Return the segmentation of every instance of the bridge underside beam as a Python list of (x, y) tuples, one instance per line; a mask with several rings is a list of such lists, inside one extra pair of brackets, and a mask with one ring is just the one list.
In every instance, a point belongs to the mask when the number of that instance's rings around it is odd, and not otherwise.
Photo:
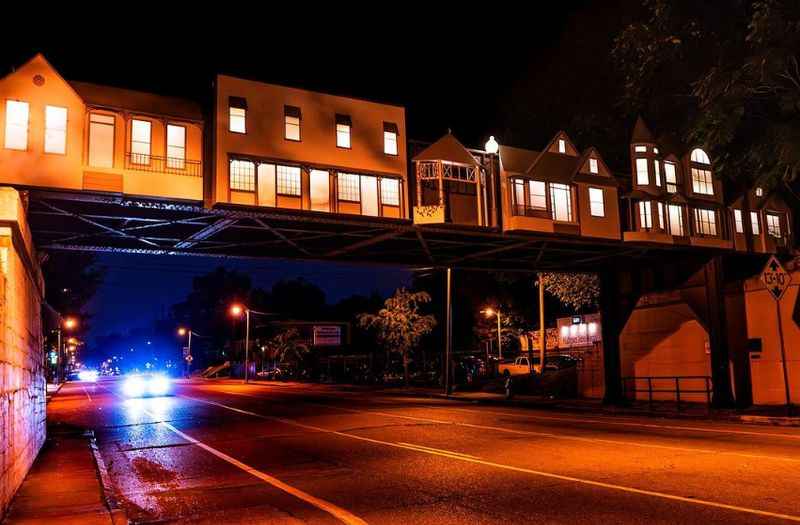
[(168, 202), (107, 195), (30, 190), (28, 196), (28, 217), (38, 248), (135, 253), (196, 255), (244, 258), (267, 258), (321, 260), (412, 267), (448, 266), (452, 268), (519, 272), (585, 270), (595, 271), (598, 265), (646, 265), (663, 261), (664, 257), (681, 258), (708, 254), (696, 248), (632, 246), (628, 243), (541, 233), (504, 233), (493, 229), (453, 225), (415, 225), (410, 222), (373, 217), (351, 216), (272, 209), (257, 209), (233, 206), (206, 209), (197, 204)]

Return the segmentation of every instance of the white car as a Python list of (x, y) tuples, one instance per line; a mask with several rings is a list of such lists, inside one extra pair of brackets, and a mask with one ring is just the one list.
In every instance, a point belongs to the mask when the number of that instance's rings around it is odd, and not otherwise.
[(156, 374), (137, 374), (126, 377), (122, 387), (122, 391), (125, 396), (129, 398), (154, 397), (169, 395), (171, 392), (171, 379), (166, 375), (154, 373)]
[(531, 367), (529, 363), (529, 358), (526, 356), (521, 356), (516, 358), (513, 362), (507, 362), (499, 363), (498, 368), (498, 372), (503, 376), (507, 376), (528, 375), (533, 371), (538, 373), (539, 369), (538, 359), (533, 359), (533, 366)]

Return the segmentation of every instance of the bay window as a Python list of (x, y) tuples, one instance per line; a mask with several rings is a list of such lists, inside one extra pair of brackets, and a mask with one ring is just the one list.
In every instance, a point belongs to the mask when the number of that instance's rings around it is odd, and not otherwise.
[(664, 173), (665, 177), (666, 189), (668, 193), (677, 193), (677, 184), (676, 165), (672, 162), (664, 162)]
[(652, 210), (650, 201), (640, 201), (638, 207), (639, 205), (639, 210), (640, 228), (644, 229), (648, 229), (652, 228)]
[(743, 220), (742, 211), (738, 209), (734, 209), (734, 218), (735, 232), (739, 234), (743, 234), (744, 232)]
[(716, 218), (716, 214), (715, 210), (709, 209), (695, 208), (695, 228), (697, 233), (701, 235), (712, 236), (717, 236)]
[(770, 213), (765, 214), (766, 220), (766, 224), (767, 234), (772, 237), (778, 238), (782, 238), (781, 229), (780, 218), (778, 215)]
[(603, 189), (590, 187), (589, 190), (590, 214), (596, 217), (605, 217), (604, 204), (604, 193)]
[(6, 107), (5, 136), (5, 149), (27, 150), (29, 119), (29, 104), (25, 102), (13, 100), (6, 100)]
[(751, 222), (751, 230), (753, 235), (760, 235), (760, 228), (759, 217), (757, 212), (752, 212), (751, 210), (750, 214)]
[(559, 221), (572, 222), (571, 189), (569, 185), (564, 184), (550, 183), (551, 208), (553, 220)]
[(67, 108), (47, 105), (45, 108), (45, 125), (44, 148), (45, 153), (66, 154)]
[(528, 181), (530, 205), (533, 209), (546, 210), (547, 205), (546, 194), (546, 183), (542, 181), (530, 180), (532, 181)]
[(684, 236), (685, 234), (683, 216), (683, 209), (681, 205), (668, 205), (668, 211), (670, 227), (670, 233), (675, 236)]
[(636, 176), (638, 185), (648, 185), (649, 183), (648, 160), (645, 158), (636, 158)]

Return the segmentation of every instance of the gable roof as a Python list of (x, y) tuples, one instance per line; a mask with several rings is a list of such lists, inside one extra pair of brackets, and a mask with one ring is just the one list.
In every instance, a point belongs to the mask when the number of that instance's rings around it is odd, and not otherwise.
[(514, 147), (500, 145), (499, 150), (499, 155), (503, 168), (507, 171), (519, 173), (525, 173), (533, 164), (541, 153), (537, 151)]
[(638, 116), (635, 124), (631, 138), (631, 143), (648, 143), (655, 144), (656, 142), (652, 133), (641, 116)]
[(36, 53), (35, 55), (20, 66), (14, 69), (6, 75), (0, 77), (0, 81), (24, 71), (28, 68), (35, 65), (35, 63), (40, 62), (45, 68), (49, 69), (52, 73), (73, 95), (79, 99), (81, 98), (80, 96), (74, 88), (46, 58), (42, 53)]
[(411, 160), (416, 161), (447, 161), (462, 164), (476, 166), (480, 167), (480, 165), (464, 146), (450, 133), (448, 133), (422, 151)]
[(577, 156), (572, 156), (545, 151), (538, 156), (536, 162), (525, 171), (529, 175), (534, 177), (539, 180), (568, 184), (572, 182), (573, 176), (579, 168), (581, 164), (581, 157)]
[(116, 109), (122, 109), (147, 114), (171, 117), (194, 121), (203, 121), (203, 112), (201, 106), (196, 102), (186, 99), (108, 86), (76, 81), (69, 82), (86, 104)]

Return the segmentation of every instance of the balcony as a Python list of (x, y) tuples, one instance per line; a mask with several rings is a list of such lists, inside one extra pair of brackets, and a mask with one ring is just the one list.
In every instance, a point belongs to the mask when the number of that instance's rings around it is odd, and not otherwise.
[(157, 156), (130, 152), (126, 153), (125, 164), (125, 168), (129, 170), (158, 173), (167, 173), (195, 177), (202, 177), (202, 165), (201, 161)]

